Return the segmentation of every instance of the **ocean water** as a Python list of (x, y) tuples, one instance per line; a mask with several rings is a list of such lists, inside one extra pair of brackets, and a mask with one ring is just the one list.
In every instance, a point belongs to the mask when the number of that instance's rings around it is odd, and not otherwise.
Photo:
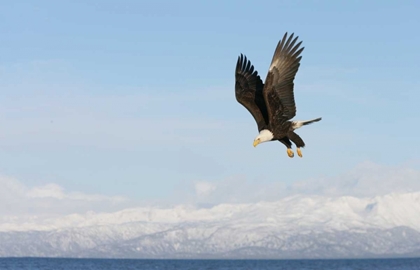
[(120, 259), (64, 259), (42, 258), (0, 258), (0, 269), (3, 270), (9, 269), (30, 270), (40, 269), (45, 270), (97, 270), (120, 269), (162, 270), (173, 270), (177, 269), (186, 270), (243, 270), (247, 269), (268, 270), (284, 270), (289, 269), (312, 270), (372, 270), (376, 269), (385, 270), (416, 270), (420, 269), (420, 259), (374, 259), (352, 260), (142, 260)]

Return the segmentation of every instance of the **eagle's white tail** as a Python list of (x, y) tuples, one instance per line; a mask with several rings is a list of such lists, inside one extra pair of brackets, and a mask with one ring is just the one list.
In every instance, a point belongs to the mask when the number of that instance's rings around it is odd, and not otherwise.
[(293, 130), (295, 130), (305, 125), (306, 125), (316, 122), (320, 121), (323, 118), (316, 118), (316, 119), (304, 121), (294, 121), (292, 122), (292, 126)]

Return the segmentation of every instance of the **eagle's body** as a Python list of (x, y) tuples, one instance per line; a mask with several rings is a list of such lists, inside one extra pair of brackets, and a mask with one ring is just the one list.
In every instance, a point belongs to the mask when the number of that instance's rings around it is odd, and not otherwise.
[(304, 48), (299, 48), (301, 41), (295, 45), (298, 37), (293, 40), (293, 33), (287, 40), (287, 32), (278, 44), (275, 51), (265, 82), (264, 84), (260, 77), (249, 60), (241, 54), (237, 62), (235, 74), (236, 81), (235, 86), (235, 93), (237, 101), (245, 107), (253, 116), (257, 124), (259, 134), (254, 141), (254, 147), (262, 142), (278, 140), (286, 146), (289, 157), (294, 157), (291, 141), (296, 145), (298, 154), (302, 158), (300, 147), (304, 147), (306, 143), (293, 131), (301, 126), (322, 120), (321, 118), (305, 121), (290, 121), (296, 114), (296, 107), (294, 97), (294, 85), (293, 81), (300, 65), (301, 56), (300, 55)]

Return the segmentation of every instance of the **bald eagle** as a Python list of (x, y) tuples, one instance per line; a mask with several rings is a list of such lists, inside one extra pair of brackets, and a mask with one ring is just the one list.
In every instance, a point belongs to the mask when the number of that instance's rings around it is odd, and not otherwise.
[(299, 128), (321, 120), (321, 118), (304, 121), (290, 121), (296, 114), (296, 107), (294, 97), (294, 79), (300, 65), (301, 55), (304, 47), (300, 48), (302, 41), (296, 44), (298, 37), (293, 39), (294, 32), (288, 37), (287, 31), (278, 43), (271, 62), (265, 82), (264, 84), (260, 77), (249, 60), (242, 53), (238, 58), (235, 73), (235, 94), (237, 101), (245, 107), (252, 115), (256, 121), (259, 133), (253, 142), (254, 147), (261, 143), (269, 141), (279, 141), (287, 147), (287, 153), (289, 157), (293, 158), (292, 142), (296, 145), (298, 155), (302, 157), (301, 149), (306, 145), (300, 136), (293, 131)]

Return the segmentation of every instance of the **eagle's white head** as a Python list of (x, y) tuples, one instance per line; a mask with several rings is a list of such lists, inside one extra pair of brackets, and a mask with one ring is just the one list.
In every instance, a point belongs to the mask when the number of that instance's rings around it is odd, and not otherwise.
[(267, 129), (263, 129), (265, 130), (261, 130), (258, 136), (255, 138), (253, 144), (255, 148), (258, 144), (265, 142), (270, 141), (274, 138), (272, 137), (274, 137), (272, 132)]

